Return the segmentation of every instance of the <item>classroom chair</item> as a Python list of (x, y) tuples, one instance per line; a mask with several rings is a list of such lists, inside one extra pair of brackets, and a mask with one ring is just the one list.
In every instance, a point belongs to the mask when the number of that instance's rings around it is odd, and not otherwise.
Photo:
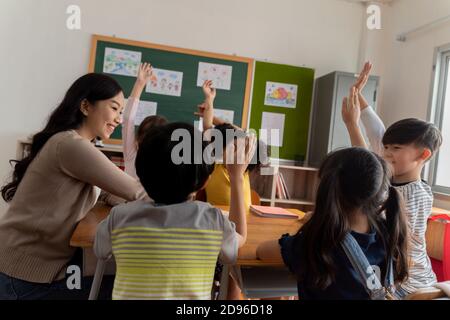
[(432, 268), (436, 275), (439, 282), (450, 280), (450, 215), (445, 214), (431, 216), (428, 221), (426, 236), (427, 248), (427, 252), (432, 264)]
[(98, 296), (99, 291), (103, 277), (107, 261), (111, 258), (110, 256), (110, 258), (105, 260), (99, 259), (97, 261), (96, 269), (89, 296), (88, 300), (96, 300)]
[(238, 270), (236, 275), (239, 280), (240, 286), (245, 299), (278, 299), (282, 297), (294, 297), (298, 295), (297, 281), (295, 278), (286, 267), (243, 267)]

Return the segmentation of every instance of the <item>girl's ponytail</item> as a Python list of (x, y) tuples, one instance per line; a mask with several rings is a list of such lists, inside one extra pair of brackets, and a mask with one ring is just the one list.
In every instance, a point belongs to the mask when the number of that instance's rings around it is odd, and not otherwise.
[(388, 253), (393, 258), (395, 280), (400, 282), (405, 280), (408, 275), (408, 253), (407, 255), (408, 247), (408, 230), (402, 199), (395, 187), (389, 186), (388, 197), (384, 204), (383, 208), (386, 218), (386, 224), (388, 239), (387, 245)]

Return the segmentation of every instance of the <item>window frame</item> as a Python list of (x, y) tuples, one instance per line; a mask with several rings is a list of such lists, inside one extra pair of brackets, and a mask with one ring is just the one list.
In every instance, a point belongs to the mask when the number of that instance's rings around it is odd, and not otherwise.
[[(435, 48), (432, 81), (430, 96), (430, 104), (428, 112), (428, 121), (433, 122), (442, 131), (443, 123), (446, 91), (448, 81), (450, 81), (450, 75), (448, 78), (447, 76), (450, 70), (450, 44), (449, 44)], [(434, 193), (445, 195), (450, 197), (450, 187), (443, 186), (436, 183), (437, 179), (437, 172), (439, 161), (439, 150), (426, 168), (425, 174), (428, 178)], [(448, 94), (450, 97), (450, 92)]]

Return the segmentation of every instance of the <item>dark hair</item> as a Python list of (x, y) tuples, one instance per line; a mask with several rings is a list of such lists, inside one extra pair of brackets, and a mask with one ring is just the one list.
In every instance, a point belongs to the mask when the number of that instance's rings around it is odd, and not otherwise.
[(258, 140), (257, 143), (255, 152), (253, 156), (253, 158), (257, 157), (256, 158), (251, 160), (250, 164), (248, 165), (247, 169), (249, 172), (253, 172), (254, 170), (258, 169), (263, 166), (269, 165), (270, 163), (270, 150), (267, 145), (267, 144), (262, 141), (263, 140)]
[(223, 138), (223, 149), (225, 149), (227, 145), (227, 144), (232, 142), (225, 138), (227, 138), (227, 131), (230, 130), (237, 133), (238, 134), (243, 133), (241, 134), (245, 134), (243, 130), (238, 129), (231, 124), (229, 123), (224, 123), (214, 127), (214, 129), (218, 130), (221, 134)]
[[(208, 164), (204, 161), (203, 152), (208, 144), (202, 140), (202, 133), (191, 125), (185, 123), (177, 122), (161, 126), (156, 126), (150, 129), (144, 136), (138, 147), (135, 165), (137, 175), (148, 194), (156, 203), (165, 204), (172, 204), (185, 202), (190, 194), (201, 189), (214, 169), (214, 164)], [(187, 144), (191, 148), (190, 163), (174, 164), (172, 157), (172, 149), (185, 141), (172, 141), (172, 135), (176, 129), (182, 129), (186, 130), (190, 137), (191, 142)], [(194, 144), (199, 144), (202, 151), (199, 158), (194, 152), (198, 148), (194, 148)], [(176, 155), (186, 156), (181, 152)]]
[(12, 200), (19, 185), (26, 172), (27, 168), (48, 140), (57, 133), (73, 129), (76, 129), (80, 127), (85, 117), (79, 108), (85, 99), (92, 104), (96, 103), (97, 101), (111, 99), (122, 91), (120, 85), (112, 78), (102, 74), (90, 73), (81, 77), (74, 82), (65, 95), (63, 100), (56, 109), (52, 112), (46, 125), (43, 130), (35, 134), (32, 139), (30, 154), (20, 161), (12, 160), (10, 162), (15, 162), (12, 181), (1, 188), (2, 198), (7, 202)]
[(149, 131), (152, 127), (166, 125), (168, 122), (166, 118), (162, 116), (155, 115), (153, 116), (149, 116), (144, 119), (137, 129), (136, 140), (138, 144), (141, 143), (143, 138), (147, 131)]
[[(264, 165), (268, 165), (270, 156), (268, 147), (262, 140), (258, 140), (255, 152), (252, 159), (247, 167), (246, 171), (251, 172), (259, 168)], [(236, 127), (229, 123), (224, 123), (214, 127), (214, 129), (218, 130), (221, 134), (223, 138), (223, 149), (226, 149), (227, 144), (231, 142), (227, 140), (227, 130), (232, 130), (239, 135), (245, 135), (245, 132), (241, 129), (236, 128)]]
[(386, 131), (381, 142), (385, 145), (392, 144), (406, 145), (407, 144), (414, 144), (419, 147), (428, 148), (433, 154), (438, 150), (442, 143), (442, 135), (438, 128), (432, 123), (413, 118), (407, 118), (399, 121), (391, 125)]
[[(294, 245), (295, 255), (301, 262), (295, 271), (300, 281), (306, 282), (308, 286), (318, 287), (325, 290), (335, 279), (335, 270), (332, 252), (350, 230), (350, 215), (357, 209), (361, 209), (368, 217), (370, 224), (382, 239), (388, 256), (392, 257), (394, 264), (394, 277), (396, 281), (402, 281), (408, 276), (407, 247), (407, 225), (399, 194), (390, 184), (390, 172), (384, 160), (375, 154), (363, 148), (347, 148), (329, 154), (322, 164), (319, 173), (320, 182), (315, 203), (315, 209), (311, 218), (297, 233), (294, 240)], [(304, 246), (301, 250), (295, 243), (299, 240), (301, 235), (304, 239)]]

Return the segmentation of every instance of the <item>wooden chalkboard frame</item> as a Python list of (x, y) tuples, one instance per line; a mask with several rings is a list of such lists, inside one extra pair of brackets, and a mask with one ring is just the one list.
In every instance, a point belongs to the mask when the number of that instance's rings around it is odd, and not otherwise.
[[(95, 66), (98, 42), (101, 41), (119, 44), (159, 50), (202, 57), (212, 58), (237, 62), (247, 63), (247, 75), (242, 113), (241, 127), (246, 129), (249, 117), (249, 110), (251, 91), (254, 63), (254, 59), (250, 58), (224, 54), (215, 53), (204, 51), (176, 47), (151, 43), (106, 36), (93, 34), (91, 42), (91, 47), (89, 67), (88, 72), (94, 72)], [(122, 144), (122, 139), (109, 139), (104, 142), (110, 144)]]

